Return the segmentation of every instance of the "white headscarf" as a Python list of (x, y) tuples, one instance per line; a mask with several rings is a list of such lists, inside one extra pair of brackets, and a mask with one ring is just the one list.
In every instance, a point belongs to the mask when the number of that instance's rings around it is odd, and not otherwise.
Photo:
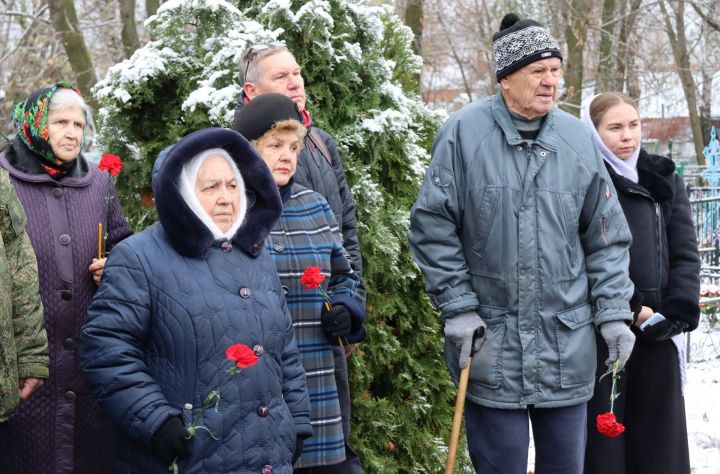
[[(247, 200), (245, 193), (244, 181), (234, 161), (224, 149), (220, 148), (214, 148), (202, 152), (192, 158), (184, 165), (179, 178), (179, 190), (181, 195), (192, 210), (211, 232), (216, 240), (225, 239), (231, 239), (243, 222), (247, 208)], [(202, 206), (195, 193), (195, 185), (200, 168), (204, 161), (213, 156), (221, 156), (228, 162), (235, 175), (239, 198), (239, 202), (235, 204), (239, 215), (236, 220), (226, 232), (222, 232)]]
[(637, 162), (641, 148), (639, 144), (631, 156), (624, 160), (616, 156), (604, 143), (592, 121), (590, 115), (590, 107), (595, 98), (601, 94), (597, 94), (585, 102), (582, 108), (581, 120), (591, 132), (596, 143), (605, 161), (609, 163), (616, 172), (634, 183), (638, 182)]

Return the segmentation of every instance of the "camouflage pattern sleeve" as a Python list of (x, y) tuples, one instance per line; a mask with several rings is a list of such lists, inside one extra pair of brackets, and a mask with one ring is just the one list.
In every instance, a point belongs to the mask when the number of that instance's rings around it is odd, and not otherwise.
[(43, 309), (39, 294), (39, 281), (36, 258), (30, 241), (25, 231), (26, 217), (6, 172), (0, 175), (0, 208), (1, 212), (0, 229), (5, 246), (5, 251), (8, 270), (7, 274), (12, 280), (10, 301), (1, 301), (2, 305), (11, 304), (12, 323), (17, 355), (17, 372), (19, 378), (47, 378), (49, 365), (47, 336), (44, 327)]

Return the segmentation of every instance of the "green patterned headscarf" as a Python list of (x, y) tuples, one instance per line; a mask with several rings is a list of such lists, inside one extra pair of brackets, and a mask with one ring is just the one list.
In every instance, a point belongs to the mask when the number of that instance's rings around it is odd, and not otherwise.
[[(15, 128), (20, 139), (39, 158), (41, 166), (52, 176), (58, 178), (64, 176), (73, 166), (73, 162), (66, 163), (56, 158), (48, 139), (48, 111), (51, 98), (59, 88), (67, 88), (79, 93), (69, 82), (59, 82), (51, 86), (39, 89), (30, 94), (26, 99), (15, 106), (13, 114)], [(83, 143), (85, 138), (83, 133)]]

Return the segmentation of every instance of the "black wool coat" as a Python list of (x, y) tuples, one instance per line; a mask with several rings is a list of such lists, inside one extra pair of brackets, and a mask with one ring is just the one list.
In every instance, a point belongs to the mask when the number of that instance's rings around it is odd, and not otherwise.
[(647, 306), (669, 319), (684, 322), (687, 331), (696, 328), (699, 320), (700, 260), (689, 200), (682, 178), (675, 173), (675, 164), (670, 159), (657, 155), (651, 155), (642, 148), (637, 164), (639, 183), (634, 183), (618, 174), (607, 164), (608, 171), (614, 184), (633, 237), (633, 243), (630, 249), (630, 276), (636, 288), (630, 307), (636, 314), (643, 306)]

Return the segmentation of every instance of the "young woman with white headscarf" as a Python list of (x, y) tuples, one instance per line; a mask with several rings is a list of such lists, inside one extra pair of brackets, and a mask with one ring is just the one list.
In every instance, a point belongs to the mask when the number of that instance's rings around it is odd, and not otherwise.
[[(643, 474), (686, 474), (690, 472), (684, 402), (682, 391), (683, 377), (682, 333), (697, 328), (699, 318), (699, 279), (700, 261), (688, 197), (681, 177), (676, 174), (673, 160), (649, 153), (641, 147), (641, 122), (638, 109), (633, 99), (623, 93), (611, 92), (597, 95), (585, 106), (583, 121), (592, 133), (605, 161), (633, 236), (630, 252), (630, 276), (636, 288), (630, 304), (635, 320), (632, 328), (638, 338), (619, 382), (620, 396), (614, 402), (615, 414), (627, 429), (618, 439), (600, 435), (595, 427), (596, 416), (609, 410), (611, 376), (597, 381), (593, 398), (588, 404), (588, 437), (584, 473)], [(598, 336), (598, 376), (606, 371), (607, 346)]]

